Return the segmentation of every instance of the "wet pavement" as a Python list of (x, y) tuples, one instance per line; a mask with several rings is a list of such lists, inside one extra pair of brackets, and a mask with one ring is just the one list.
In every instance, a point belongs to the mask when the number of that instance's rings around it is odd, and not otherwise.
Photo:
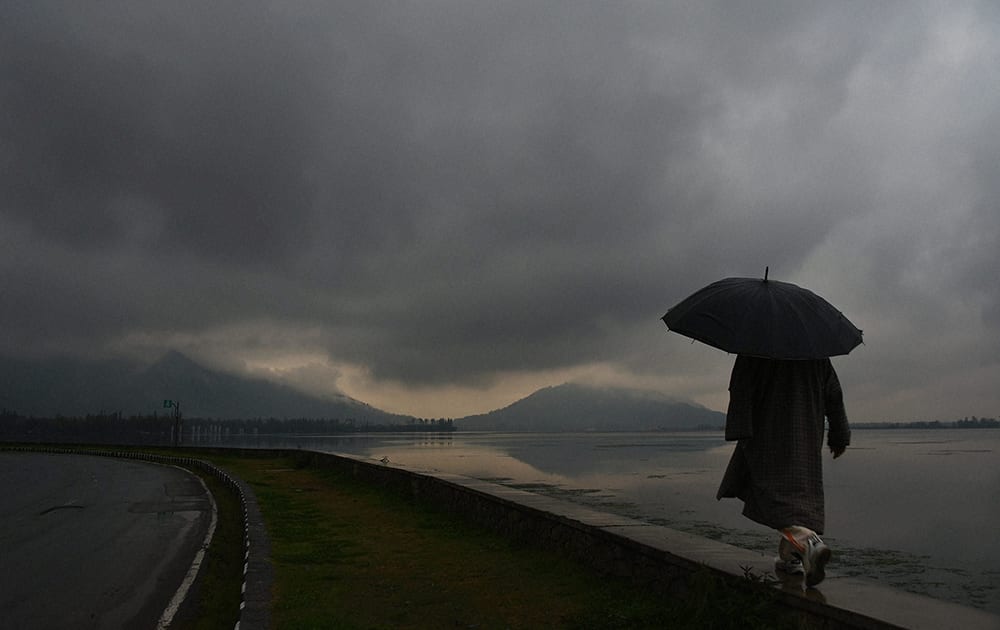
[(185, 577), (194, 556), (203, 543), (211, 518), (212, 500), (197, 477), (179, 468), (127, 460), (81, 455), (0, 452), (0, 612), (4, 627), (27, 629), (40, 628), (99, 628), (154, 627)]

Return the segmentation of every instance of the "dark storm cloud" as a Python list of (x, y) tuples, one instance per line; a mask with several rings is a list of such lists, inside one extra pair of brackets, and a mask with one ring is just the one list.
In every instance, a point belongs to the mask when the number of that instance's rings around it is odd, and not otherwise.
[[(623, 279), (618, 243), (641, 238), (666, 215), (681, 216), (696, 211), (689, 201), (664, 199), (658, 192), (665, 180), (686, 178), (683, 154), (693, 151), (703, 107), (696, 78), (664, 87), (632, 44), (629, 23), (609, 8), (453, 7), (437, 5), (414, 10), (298, 15), (240, 3), (197, 15), (113, 17), (114, 10), (46, 20), (36, 14), (5, 22), (14, 33), (5, 62), (11, 117), (12, 170), (4, 185), (10, 217), (76, 253), (130, 244), (151, 248), (168, 269), (166, 251), (214, 265), (268, 266), (280, 270), (248, 290), (259, 291), (261, 302), (247, 309), (271, 313), (277, 286), (304, 277), (317, 292), (343, 290), (343, 300), (371, 300), (381, 311), (367, 314), (361, 324), (389, 343), (340, 341), (335, 345), (389, 375), (433, 378), (468, 373), (470, 362), (489, 370), (573, 361), (579, 353), (563, 353), (592, 317), (620, 309), (635, 311), (634, 301), (594, 295)], [(299, 304), (302, 319), (337, 319), (336, 306), (326, 313)], [(123, 31), (101, 29), (104, 20), (119, 23)], [(445, 357), (426, 351), (428, 338)]]
[(120, 246), (136, 228), (151, 231), (149, 246), (191, 251), (204, 258), (241, 263), (285, 258), (309, 228), (310, 191), (304, 177), (312, 134), (302, 113), (309, 96), (298, 76), (297, 51), (284, 45), (290, 36), (271, 27), (264, 12), (250, 5), (219, 3), (196, 14), (159, 15), (156, 11), (126, 3), (97, 5), (25, 3), (5, 11), (2, 64), (8, 168), (3, 183), (5, 210), (43, 236), (81, 249)]
[[(991, 280), (998, 242), (995, 140), (980, 132), (997, 122), (988, 39), (997, 22), (983, 7), (888, 4), (862, 8), (802, 3), (590, 3), (574, 2), (428, 2), (6, 3), (0, 11), (0, 264), (7, 307), (0, 314), (3, 352), (119, 352), (139, 342), (167, 347), (181, 339), (209, 354), (316, 352), (368, 369), (374, 377), (412, 384), (485, 383), (498, 374), (610, 362), (643, 375), (664, 370), (658, 315), (687, 293), (721, 276), (772, 274), (818, 285), (876, 324), (858, 323), (870, 331), (901, 331), (974, 315), (986, 331), (1000, 328), (1000, 291)], [(903, 342), (883, 359), (896, 375), (909, 358)]]

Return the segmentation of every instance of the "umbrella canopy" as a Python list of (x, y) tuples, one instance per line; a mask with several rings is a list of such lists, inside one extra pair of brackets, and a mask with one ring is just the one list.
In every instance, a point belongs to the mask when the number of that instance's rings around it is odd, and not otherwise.
[(808, 290), (791, 283), (768, 280), (764, 278), (727, 278), (708, 285), (671, 308), (662, 318), (670, 330), (731, 353), (777, 359), (817, 359), (846, 354), (862, 342), (862, 332), (825, 299)]

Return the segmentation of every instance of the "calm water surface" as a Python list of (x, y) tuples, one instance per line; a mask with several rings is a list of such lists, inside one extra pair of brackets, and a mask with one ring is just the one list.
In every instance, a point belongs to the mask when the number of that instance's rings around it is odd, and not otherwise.
[[(855, 430), (852, 445), (841, 459), (825, 458), (827, 525), (825, 539), (836, 550), (829, 574), (863, 576), (915, 592), (1000, 612), (1000, 543), (994, 533), (1000, 518), (1000, 430)], [(427, 470), (455, 473), (556, 496), (634, 518), (688, 531), (771, 555), (778, 539), (772, 531), (742, 517), (739, 500), (716, 501), (715, 492), (733, 448), (719, 433), (608, 433), (546, 434), (457, 432), (449, 434), (369, 434), (323, 437), (264, 436), (229, 440), (226, 445), (295, 448), (369, 456)]]

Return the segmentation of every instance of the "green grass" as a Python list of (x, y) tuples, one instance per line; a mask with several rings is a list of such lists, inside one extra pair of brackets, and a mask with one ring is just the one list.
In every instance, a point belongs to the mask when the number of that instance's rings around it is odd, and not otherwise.
[(243, 558), (243, 522), (240, 502), (230, 488), (214, 477), (198, 469), (193, 469), (192, 473), (199, 474), (212, 494), (218, 510), (218, 520), (214, 534), (197, 579), (187, 601), (170, 626), (171, 630), (213, 630), (223, 628), (233, 628), (238, 620), (241, 597)]
[(517, 543), (470, 524), (456, 516), (330, 470), (298, 466), (292, 459), (265, 459), (212, 456), (213, 462), (249, 482), (258, 498), (271, 540), (275, 573), (273, 623), (279, 629), (366, 628), (750, 628), (786, 627), (767, 589), (734, 588), (705, 571), (695, 579), (690, 595), (683, 600), (674, 600), (638, 588), (622, 580), (604, 577), (564, 556), (542, 548)]

